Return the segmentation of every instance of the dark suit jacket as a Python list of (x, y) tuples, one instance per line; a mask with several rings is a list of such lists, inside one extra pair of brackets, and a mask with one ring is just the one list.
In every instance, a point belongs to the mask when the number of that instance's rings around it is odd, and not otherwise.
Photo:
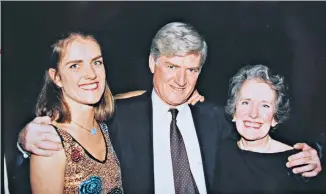
[[(153, 139), (152, 107), (151, 92), (146, 92), (145, 94), (135, 97), (116, 101), (116, 108), (115, 113), (109, 123), (109, 129), (113, 146), (120, 162), (122, 174), (123, 187), (126, 194), (145, 194), (154, 193)], [(206, 102), (202, 103), (198, 103), (194, 106), (190, 106), (201, 150), (205, 178), (208, 194), (214, 179), (215, 154), (218, 147), (217, 145), (221, 138), (229, 136), (231, 132), (231, 124), (225, 120), (224, 111), (224, 107), (218, 107)]]

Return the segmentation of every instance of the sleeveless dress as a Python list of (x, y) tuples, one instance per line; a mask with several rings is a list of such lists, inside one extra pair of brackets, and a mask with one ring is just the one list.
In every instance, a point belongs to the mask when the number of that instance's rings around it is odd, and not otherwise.
[(67, 162), (65, 167), (64, 180), (64, 193), (85, 194), (103, 194), (101, 193), (110, 194), (122, 194), (123, 192), (121, 178), (120, 164), (114, 151), (109, 137), (108, 128), (105, 123), (100, 123), (101, 131), (106, 143), (106, 157), (103, 162), (99, 160), (94, 157), (75, 139), (66, 131), (55, 127), (57, 132), (60, 136), (65, 153)]

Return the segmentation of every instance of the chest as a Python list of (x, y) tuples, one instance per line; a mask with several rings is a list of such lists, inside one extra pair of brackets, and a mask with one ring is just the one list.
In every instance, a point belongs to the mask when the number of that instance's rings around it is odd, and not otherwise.
[(218, 182), (219, 187), (218, 190), (230, 192), (241, 193), (250, 193), (254, 192), (259, 193), (267, 193), (265, 192), (276, 193), (289, 192), (295, 189), (295, 180), (288, 171), (285, 165), (286, 161), (286, 157), (282, 156), (278, 156), (272, 157), (266, 156), (266, 157), (258, 155), (252, 154), (242, 154), (232, 153), (224, 153), (224, 157), (218, 160), (223, 160), (218, 166), (219, 176)]
[(65, 167), (64, 188), (64, 193), (108, 193), (114, 190), (121, 190), (121, 179), (120, 168), (119, 163), (112, 147), (109, 141), (107, 143), (106, 148), (104, 152), (104, 156), (105, 156), (103, 160), (97, 158), (93, 155), (76, 141), (68, 141), (64, 142), (64, 146), (67, 162)]

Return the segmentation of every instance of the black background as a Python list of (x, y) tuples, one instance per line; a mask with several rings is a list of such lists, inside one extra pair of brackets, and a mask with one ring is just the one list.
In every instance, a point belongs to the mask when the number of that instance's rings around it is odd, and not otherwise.
[(48, 58), (47, 53), (59, 34), (69, 31), (87, 31), (95, 35), (101, 44), (107, 70), (108, 82), (114, 94), (151, 87), (152, 79), (148, 66), (148, 55), (151, 41), (158, 29), (169, 22), (178, 21), (189, 23), (195, 27), (205, 38), (208, 44), (208, 58), (200, 76), (197, 89), (205, 96), (206, 100), (221, 104), (225, 104), (227, 96), (229, 78), (241, 67), (245, 64), (266, 64), (275, 72), (284, 76), (289, 84), (292, 108), (291, 119), (280, 126), (274, 135), (281, 139), (289, 139), (294, 142), (303, 141), (318, 141), (325, 142), (326, 116), (325, 112), (326, 104), (326, 75), (326, 3), (322, 2), (1, 2), (2, 24), (2, 47), (1, 51), (2, 61), (2, 140), (9, 168), (9, 181), (17, 178), (14, 172), (16, 163), (15, 150), (17, 134), (27, 121), (32, 119), (37, 96), (41, 88), (45, 69)]

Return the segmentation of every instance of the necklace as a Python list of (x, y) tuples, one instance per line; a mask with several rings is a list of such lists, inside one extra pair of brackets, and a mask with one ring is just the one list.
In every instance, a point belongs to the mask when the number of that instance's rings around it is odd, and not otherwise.
[(93, 121), (93, 128), (90, 130), (78, 124), (72, 120), (73, 123), (78, 126), (82, 128), (83, 129), (87, 130), (89, 133), (90, 131), (90, 133), (92, 136), (96, 134), (97, 133), (97, 129), (98, 128), (94, 127), (94, 123), (95, 119)]
[(247, 149), (243, 142), (243, 139), (240, 139), (237, 143), (238, 147), (243, 150), (257, 152), (262, 153), (266, 153), (266, 151), (270, 149), (271, 144), (272, 140), (271, 142), (271, 138), (270, 136), (266, 137), (268, 138), (265, 148), (262, 150), (257, 151), (253, 151), (253, 149)]

